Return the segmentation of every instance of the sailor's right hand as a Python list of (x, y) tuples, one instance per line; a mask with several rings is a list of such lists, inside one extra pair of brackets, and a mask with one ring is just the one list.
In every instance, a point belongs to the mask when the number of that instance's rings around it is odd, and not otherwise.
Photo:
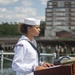
[(48, 69), (46, 67), (42, 66), (36, 66), (35, 71), (46, 69)]

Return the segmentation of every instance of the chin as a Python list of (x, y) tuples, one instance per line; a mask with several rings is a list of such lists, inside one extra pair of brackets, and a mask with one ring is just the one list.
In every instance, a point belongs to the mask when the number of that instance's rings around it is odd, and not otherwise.
[(34, 36), (38, 36), (40, 35), (36, 35)]
[(36, 35), (34, 36), (38, 36), (40, 35)]

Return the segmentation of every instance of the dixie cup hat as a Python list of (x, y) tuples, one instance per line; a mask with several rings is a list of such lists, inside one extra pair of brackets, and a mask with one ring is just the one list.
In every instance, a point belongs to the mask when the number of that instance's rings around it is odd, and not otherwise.
[(40, 20), (38, 20), (34, 18), (25, 18), (24, 21), (25, 24), (30, 25), (37, 26), (35, 25), (40, 25)]

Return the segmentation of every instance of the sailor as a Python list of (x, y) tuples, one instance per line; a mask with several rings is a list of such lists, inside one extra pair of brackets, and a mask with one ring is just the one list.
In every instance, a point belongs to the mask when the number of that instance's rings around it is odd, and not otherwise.
[[(15, 72), (16, 70), (16, 75), (34, 75), (34, 71), (45, 69), (53, 65), (54, 64), (45, 63), (40, 63), (40, 62), (39, 59), (39, 52), (35, 49), (37, 49), (37, 44), (35, 40), (34, 39), (35, 36), (39, 36), (40, 30), (40, 20), (39, 20), (32, 18), (25, 18), (23, 23), (21, 23), (18, 25), (18, 29), (19, 31), (22, 35), (15, 46), (14, 49), (15, 52), (12, 64), (12, 68)], [(39, 66), (39, 63), (41, 64)]]

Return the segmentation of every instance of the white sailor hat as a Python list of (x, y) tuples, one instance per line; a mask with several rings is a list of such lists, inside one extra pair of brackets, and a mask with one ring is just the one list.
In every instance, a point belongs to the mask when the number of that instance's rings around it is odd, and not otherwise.
[(40, 25), (40, 20), (38, 20), (34, 18), (25, 18), (24, 21), (25, 24), (30, 25), (37, 26), (35, 25)]

